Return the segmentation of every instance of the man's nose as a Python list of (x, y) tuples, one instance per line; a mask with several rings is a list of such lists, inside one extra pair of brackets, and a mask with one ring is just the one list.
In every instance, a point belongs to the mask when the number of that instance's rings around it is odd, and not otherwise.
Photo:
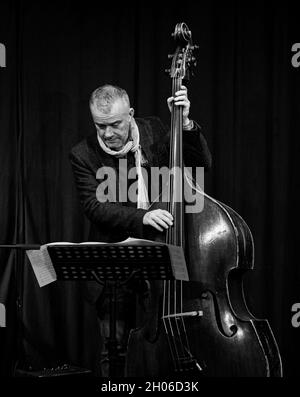
[(113, 128), (110, 126), (106, 126), (104, 134), (104, 137), (107, 139), (111, 138), (113, 135)]

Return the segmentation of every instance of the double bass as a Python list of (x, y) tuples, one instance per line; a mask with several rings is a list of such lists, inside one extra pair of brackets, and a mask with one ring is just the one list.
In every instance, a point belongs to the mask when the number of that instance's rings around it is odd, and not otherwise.
[[(252, 235), (246, 223), (233, 209), (208, 195), (198, 186), (193, 176), (183, 172), (181, 180), (170, 173), (168, 184), (168, 203), (157, 202), (152, 204), (151, 209), (162, 208), (167, 209), (173, 216), (173, 225), (164, 233), (153, 233), (149, 238), (153, 240), (181, 246), (184, 252), (190, 281), (167, 280), (149, 282), (148, 301), (144, 325), (130, 331), (127, 351), (126, 376), (151, 377), (151, 376), (188, 375), (211, 377), (282, 377), (282, 366), (279, 350), (274, 336), (267, 320), (255, 318), (250, 312), (246, 303), (243, 287), (243, 277), (246, 272), (254, 267), (254, 248)], [(195, 59), (191, 33), (185, 23), (178, 23), (173, 34), (176, 44), (176, 49), (172, 59), (170, 74), (172, 81), (172, 95), (181, 88), (182, 82), (186, 78)], [(182, 150), (182, 107), (173, 106), (171, 114), (169, 170), (184, 170)], [(193, 194), (197, 194), (203, 201), (203, 210), (193, 213), (187, 212), (182, 190), (185, 183), (192, 184)], [(181, 191), (181, 200), (178, 200), (178, 191)]]

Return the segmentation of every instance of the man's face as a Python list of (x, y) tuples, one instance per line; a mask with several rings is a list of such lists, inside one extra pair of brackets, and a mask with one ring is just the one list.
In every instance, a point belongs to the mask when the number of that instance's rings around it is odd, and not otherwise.
[(98, 110), (99, 109), (92, 108), (92, 113), (97, 130), (97, 132), (107, 147), (113, 150), (117, 151), (121, 149), (126, 143), (128, 139), (129, 133), (130, 121), (133, 114), (133, 110), (124, 100), (120, 98), (115, 101), (112, 106), (109, 114), (105, 114)]

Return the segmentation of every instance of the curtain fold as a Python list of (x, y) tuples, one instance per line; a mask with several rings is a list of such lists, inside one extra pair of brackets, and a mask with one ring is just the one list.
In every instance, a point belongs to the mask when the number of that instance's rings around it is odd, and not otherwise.
[[(7, 244), (14, 244), (16, 237), (17, 213), (17, 173), (16, 169), (17, 155), (17, 144), (18, 140), (17, 131), (17, 122), (18, 118), (17, 109), (18, 102), (17, 89), (17, 77), (18, 71), (16, 57), (17, 59), (17, 5), (13, 2), (0, 5), (0, 41), (5, 45), (6, 51), (6, 68), (0, 68), (0, 157), (1, 161), (0, 182), (0, 243)], [(0, 249), (0, 303), (5, 304), (6, 314), (6, 328), (0, 328), (0, 349), (1, 353), (0, 366), (0, 374), (8, 375), (12, 373), (16, 354), (15, 342), (16, 334), (16, 314), (15, 309), (16, 305), (15, 260), (15, 254), (7, 249)]]

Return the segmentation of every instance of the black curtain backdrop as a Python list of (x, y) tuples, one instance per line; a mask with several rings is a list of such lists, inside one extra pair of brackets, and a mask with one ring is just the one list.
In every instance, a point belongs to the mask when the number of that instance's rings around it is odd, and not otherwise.
[[(291, 304), (300, 301), (298, 251), (300, 244), (297, 228), (300, 222), (297, 206), (298, 170), (297, 165), (299, 150), (298, 127), (300, 110), (299, 91), (300, 69), (293, 68), (291, 61), (293, 44), (300, 41), (296, 11), (292, 3), (279, 6), (261, 2), (227, 2), (222, 6), (214, 2), (184, 2), (181, 7), (174, 7), (172, 3), (148, 4), (129, 2), (116, 4), (61, 2), (32, 3), (7, 1), (0, 4), (0, 42), (6, 45), (8, 66), (0, 69), (0, 243), (45, 243), (57, 241), (86, 242), (89, 225), (80, 208), (68, 158), (69, 149), (87, 134), (92, 126), (88, 106), (89, 95), (96, 87), (105, 83), (116, 84), (127, 89), (137, 116), (158, 115), (166, 122), (170, 119), (165, 99), (170, 95), (171, 83), (163, 71), (169, 66), (167, 56), (175, 48), (171, 34), (177, 22), (185, 21), (191, 29), (195, 43), (199, 45), (195, 75), (188, 84), (192, 115), (202, 126), (213, 156), (213, 169), (205, 176), (206, 191), (212, 196), (232, 207), (246, 220), (253, 234), (255, 245), (255, 268), (245, 276), (246, 300), (255, 317), (268, 319), (278, 343), (282, 357), (285, 376), (298, 376), (297, 356), (300, 346), (300, 330), (291, 326)], [(22, 298), (23, 344), (25, 362), (37, 368), (52, 366), (58, 361), (84, 366), (98, 373), (99, 339), (95, 307), (82, 298), (82, 284), (57, 282), (40, 289), (29, 264), (26, 260), (24, 266)], [(17, 282), (14, 253), (7, 250), (0, 250), (0, 302), (5, 303), (7, 312), (7, 328), (0, 328), (0, 375), (12, 375), (14, 358), (19, 354), (15, 303)]]

